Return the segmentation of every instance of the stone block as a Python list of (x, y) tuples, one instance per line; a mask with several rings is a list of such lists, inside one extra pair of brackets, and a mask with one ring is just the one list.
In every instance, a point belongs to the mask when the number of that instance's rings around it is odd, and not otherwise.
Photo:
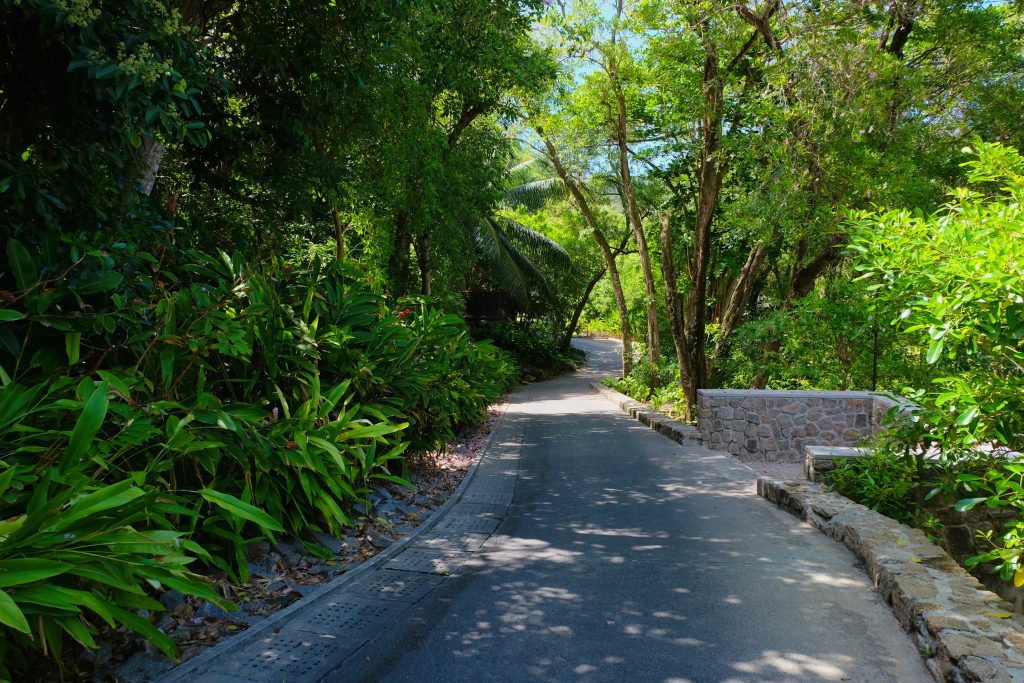
[(758, 439), (747, 439), (745, 445), (747, 452), (754, 453), (758, 451)]
[(934, 636), (944, 629), (963, 630), (965, 631), (970, 629), (970, 624), (960, 617), (947, 614), (925, 614), (923, 618), (925, 627), (930, 634)]
[(967, 656), (987, 656), (998, 657), (1002, 655), (1002, 646), (997, 642), (983, 635), (969, 632), (949, 630), (942, 630), (937, 635), (939, 650), (947, 655), (950, 660), (958, 661)]
[(718, 413), (718, 417), (723, 420), (729, 420), (733, 419), (734, 415), (734, 409), (729, 406), (724, 406), (719, 409)]
[(964, 681), (972, 683), (1010, 683), (1013, 679), (1005, 668), (991, 661), (975, 656), (967, 656), (958, 663), (959, 673)]

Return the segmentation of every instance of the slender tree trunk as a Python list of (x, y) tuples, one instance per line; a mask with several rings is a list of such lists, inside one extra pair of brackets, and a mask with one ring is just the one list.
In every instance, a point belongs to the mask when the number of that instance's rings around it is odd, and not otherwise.
[(140, 191), (147, 196), (151, 195), (162, 161), (165, 149), (165, 145), (156, 140), (153, 136), (147, 135), (140, 149), (142, 174), (138, 179), (138, 186)]
[[(342, 223), (340, 215), (336, 207), (334, 198), (328, 199), (330, 212), (336, 240), (336, 260), (343, 261), (346, 255), (345, 236), (344, 232), (346, 226)], [(324, 145), (321, 131), (316, 127), (312, 133), (312, 137), (314, 148), (318, 155), (328, 161), (330, 157)], [(326, 196), (331, 197), (331, 193), (324, 193)]]
[(564, 350), (569, 348), (573, 334), (578, 324), (583, 311), (595, 286), (604, 276), (608, 268), (602, 268), (590, 279), (579, 301), (575, 307), (571, 318), (566, 327), (561, 342), (561, 346)]
[(421, 294), (429, 297), (432, 293), (432, 282), (430, 250), (428, 235), (424, 234), (417, 238), (416, 245), (416, 250), (421, 279)]
[(336, 243), (336, 261), (345, 261), (346, 255), (345, 230), (347, 226), (342, 223), (339, 212), (333, 206), (331, 210), (332, 221), (334, 226)]
[(729, 338), (745, 311), (762, 264), (767, 253), (767, 247), (762, 243), (758, 243), (751, 250), (739, 276), (731, 288), (721, 317), (719, 338), (716, 345), (715, 358), (720, 359), (728, 343)]
[(396, 297), (405, 296), (409, 291), (408, 286), (410, 267), (410, 252), (412, 240), (411, 227), (411, 220), (406, 213), (400, 212), (396, 218), (395, 225), (395, 249), (389, 260), (389, 270), (392, 289), (392, 294)]
[[(660, 239), (662, 255), (661, 260), (665, 291), (666, 309), (668, 313), (678, 366), (678, 378), (680, 386), (685, 389), (687, 385), (687, 378), (685, 374), (687, 369), (686, 361), (687, 355), (684, 318), (682, 304), (678, 292), (678, 279), (673, 258), (672, 238), (670, 220), (668, 214), (661, 214), (660, 219)], [(687, 403), (686, 408), (686, 419), (693, 419), (691, 404)]]
[(648, 359), (651, 366), (651, 389), (658, 389), (659, 379), (657, 370), (661, 347), (660, 330), (657, 307), (657, 291), (645, 234), (631, 175), (628, 145), (627, 114), (624, 96), (619, 79), (616, 59), (613, 53), (609, 58), (608, 63), (610, 81), (616, 101), (616, 134), (619, 153), (620, 169), (623, 191), (626, 199), (627, 209), (636, 242), (644, 280), (647, 301), (648, 351)]
[(585, 196), (579, 186), (569, 174), (563, 165), (556, 149), (550, 139), (545, 136), (543, 130), (538, 127), (537, 132), (544, 141), (548, 156), (558, 175), (569, 190), (581, 212), (601, 251), (611, 281), (619, 315), (623, 349), (623, 376), (628, 375), (632, 368), (632, 337), (628, 314), (628, 309), (622, 288), (614, 254), (603, 232), (600, 228)]

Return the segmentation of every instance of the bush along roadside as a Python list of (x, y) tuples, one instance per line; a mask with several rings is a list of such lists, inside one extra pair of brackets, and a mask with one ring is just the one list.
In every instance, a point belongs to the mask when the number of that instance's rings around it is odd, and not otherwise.
[(529, 382), (543, 380), (577, 369), (582, 365), (584, 358), (583, 352), (571, 346), (565, 348), (559, 335), (532, 323), (515, 320), (499, 322), (480, 321), (474, 324), (472, 329), (474, 338), (492, 340), (494, 345), (511, 355), (519, 365), (522, 381)]
[(46, 280), (28, 248), (12, 239), (7, 246), (19, 291), (3, 293), (6, 306), (0, 310), (0, 528), (0, 679), (29, 680), (32, 672), (52, 672), (69, 642), (95, 648), (97, 633), (105, 629), (136, 631), (173, 659), (177, 646), (140, 614), (161, 612), (160, 593), (173, 589), (231, 609), (201, 574), (215, 568), (240, 583), (248, 576), (247, 547), (291, 534), (311, 552), (326, 552), (313, 541), (315, 532), (335, 533), (353, 524), (353, 506), (364, 502), (375, 482), (403, 482), (404, 453), (446, 442), (458, 428), (482, 418), (488, 405), (516, 379), (513, 361), (488, 341), (472, 342), (461, 319), (437, 311), (427, 301), (409, 301), (393, 310), (371, 291), (359, 273), (335, 262), (247, 264), (241, 257), (186, 252), (143, 286), (101, 266), (83, 280), (72, 273)]
[(932, 215), (900, 210), (860, 214), (854, 217), (851, 249), (857, 252), (857, 267), (881, 302), (900, 315), (892, 323), (899, 333), (926, 348), (924, 359), (935, 375), (933, 392), (921, 390), (905, 394), (920, 406), (913, 418), (890, 430), (882, 444), (889, 457), (879, 456), (874, 468), (850, 472), (842, 490), (868, 496), (867, 500), (899, 508), (892, 515), (920, 516), (922, 509), (952, 508), (941, 522), (967, 536), (958, 546), (973, 548), (964, 563), (992, 588), (994, 580), (1024, 588), (1024, 365), (1024, 182), (1024, 159), (1013, 149), (996, 144), (977, 143), (974, 159), (965, 164), (970, 185), (953, 191), (948, 205)]

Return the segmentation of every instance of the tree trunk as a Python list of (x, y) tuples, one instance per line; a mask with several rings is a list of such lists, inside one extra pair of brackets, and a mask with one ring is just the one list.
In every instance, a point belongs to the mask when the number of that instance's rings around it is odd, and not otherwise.
[(333, 206), (331, 210), (332, 221), (334, 226), (336, 243), (336, 260), (340, 262), (345, 260), (346, 256), (345, 231), (347, 226), (342, 224), (339, 213)]
[(758, 243), (751, 250), (739, 276), (733, 285), (727, 298), (720, 322), (720, 332), (715, 351), (716, 360), (721, 358), (728, 343), (729, 338), (742, 316), (750, 299), (754, 284), (768, 250), (764, 243)]
[(420, 270), (421, 282), (421, 295), (428, 296), (432, 295), (431, 272), (431, 263), (429, 247), (429, 239), (428, 235), (424, 234), (417, 238), (416, 249), (417, 257)]
[(408, 284), (410, 268), (410, 252), (412, 240), (410, 218), (404, 212), (397, 215), (395, 222), (395, 249), (389, 259), (389, 271), (393, 296), (398, 297), (408, 294)]
[(619, 153), (620, 171), (622, 186), (641, 264), (647, 298), (648, 360), (651, 366), (651, 389), (658, 389), (659, 379), (657, 370), (661, 347), (657, 303), (657, 291), (641, 217), (632, 180), (629, 162), (627, 115), (624, 97), (619, 79), (616, 60), (614, 54), (609, 57), (608, 63), (610, 82), (615, 95), (617, 111), (616, 120), (616, 134)]
[(567, 325), (561, 341), (561, 349), (568, 349), (570, 345), (572, 337), (584, 309), (594, 288), (607, 271), (607, 268), (603, 268), (597, 271), (588, 283), (581, 297), (574, 310), (570, 320)]
[[(686, 347), (685, 326), (682, 305), (678, 292), (678, 279), (673, 258), (672, 238), (669, 218), (668, 214), (661, 214), (660, 219), (660, 235), (662, 271), (665, 289), (666, 308), (668, 313), (672, 335), (677, 357), (679, 385), (685, 389), (687, 382), (685, 377), (687, 352)], [(686, 416), (688, 420), (693, 418), (691, 404), (687, 403), (686, 408)]]
[(147, 135), (140, 150), (142, 174), (137, 181), (139, 189), (145, 196), (150, 196), (152, 192), (162, 162), (162, 158), (165, 150), (165, 145), (156, 140), (153, 136)]
[(578, 184), (569, 175), (562, 163), (554, 145), (544, 134), (543, 129), (537, 127), (537, 133), (544, 141), (549, 158), (559, 177), (568, 188), (600, 248), (613, 288), (619, 315), (623, 349), (623, 376), (627, 376), (632, 370), (632, 338), (627, 306), (613, 252)]
[(703, 143), (700, 156), (699, 187), (692, 254), (689, 266), (691, 283), (685, 319), (687, 385), (685, 391), (688, 404), (696, 406), (697, 390), (706, 385), (706, 334), (707, 276), (710, 257), (712, 223), (717, 206), (725, 167), (721, 147), (721, 139), (723, 112), (723, 87), (719, 72), (717, 48), (710, 38), (709, 20), (705, 18), (696, 28), (701, 37), (704, 52), (703, 93), (705, 109), (701, 129)]

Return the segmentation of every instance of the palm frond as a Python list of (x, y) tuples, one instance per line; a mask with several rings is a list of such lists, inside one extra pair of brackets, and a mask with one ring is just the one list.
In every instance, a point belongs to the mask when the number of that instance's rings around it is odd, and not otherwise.
[(539, 210), (549, 199), (565, 197), (566, 192), (565, 187), (561, 180), (555, 177), (550, 177), (522, 183), (508, 189), (502, 199), (502, 204), (511, 207), (521, 206), (531, 212)]
[(528, 257), (524, 255), (513, 241), (505, 232), (502, 225), (493, 218), (487, 218), (476, 227), (475, 234), (477, 244), (484, 259), (489, 267), (488, 274), (494, 284), (506, 292), (519, 304), (523, 306), (528, 305), (531, 286), (537, 286), (549, 301), (556, 303), (557, 297), (544, 275)]
[(521, 250), (527, 251), (537, 259), (556, 266), (569, 267), (571, 263), (569, 255), (561, 245), (539, 232), (510, 218), (500, 217), (500, 228), (508, 239)]

